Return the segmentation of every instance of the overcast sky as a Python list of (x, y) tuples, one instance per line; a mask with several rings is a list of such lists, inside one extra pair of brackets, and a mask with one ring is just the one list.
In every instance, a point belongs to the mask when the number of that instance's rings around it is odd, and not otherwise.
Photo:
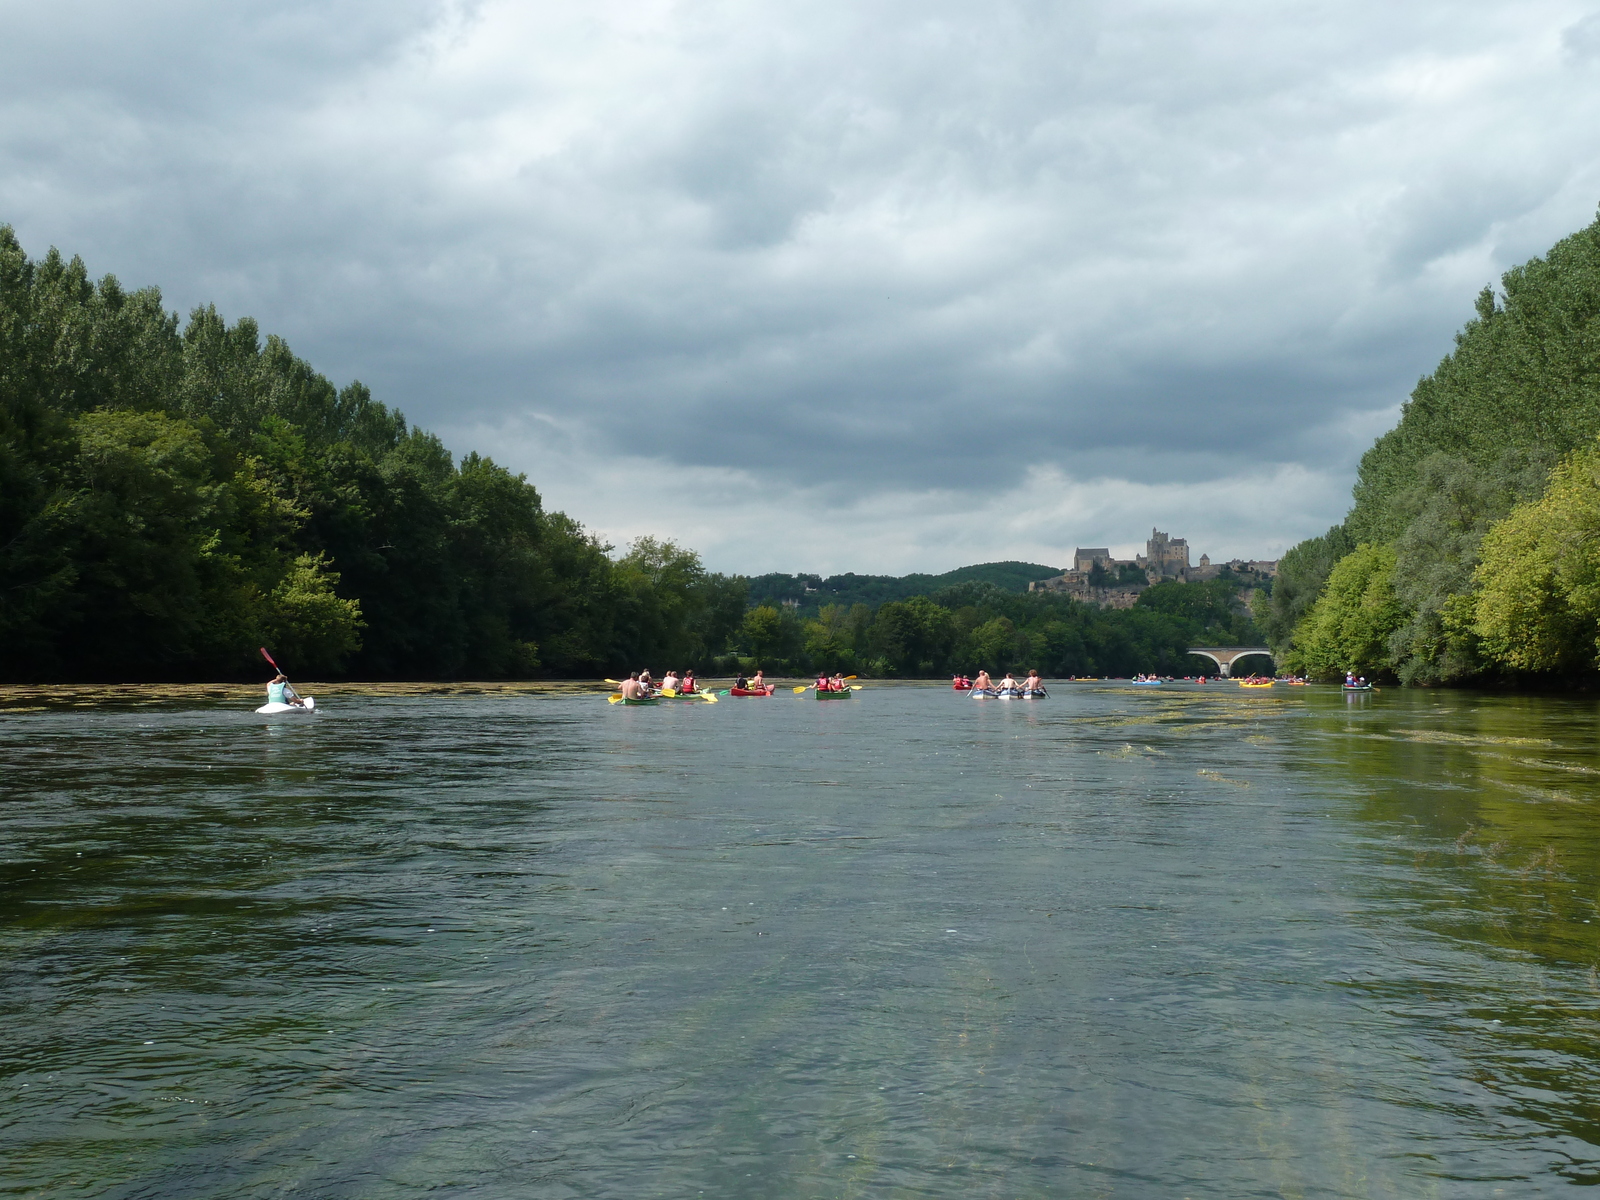
[(809, 0), (805, 4), (628, 2), (455, 4), (407, 0), (0, 3), (0, 214), (34, 256), (55, 245), (131, 286), (159, 285), (173, 310), (214, 301), (229, 319), (251, 314), (339, 384), (356, 377), (461, 453), (475, 448), (528, 475), (547, 499), (617, 543), (646, 532), (695, 546), (715, 570), (903, 572), (1014, 558), (1062, 566), (1078, 544), (1133, 550), (1156, 524), (1216, 557), (1273, 555), (1343, 516), (1359, 455), (1446, 351), (1482, 285), (1593, 219), (1600, 196), (1600, 7), (1591, 2), (944, 2), (932, 0)]

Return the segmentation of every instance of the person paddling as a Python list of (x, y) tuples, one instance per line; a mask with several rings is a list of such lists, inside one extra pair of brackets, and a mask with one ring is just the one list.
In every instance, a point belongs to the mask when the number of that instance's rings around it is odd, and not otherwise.
[(980, 669), (973, 683), (972, 691), (992, 691), (994, 686), (990, 677), (986, 669)]
[(1036, 668), (1030, 670), (1030, 672), (1023, 686), (1025, 691), (1030, 692), (1037, 692), (1043, 690), (1043, 683)]
[(826, 672), (824, 671), (819, 673), (814, 685), (816, 691), (827, 691), (832, 690), (831, 684)]
[(678, 677), (675, 671), (669, 669), (662, 681), (662, 690), (676, 692), (680, 690)]
[(645, 692), (641, 684), (638, 672), (632, 672), (628, 679), (622, 682), (619, 686), (621, 694), (625, 700), (636, 700), (645, 698)]
[(836, 671), (829, 682), (829, 689), (833, 691), (842, 691), (847, 690), (842, 674)]
[(749, 690), (761, 692), (766, 690), (766, 684), (764, 678), (764, 671), (759, 666), (749, 685)]
[(697, 693), (697, 685), (693, 669), (688, 669), (684, 673), (678, 689), (681, 694)]
[(1013, 675), (1008, 671), (1002, 680), (999, 686), (999, 690), (1016, 692), (1019, 686)]
[(267, 703), (286, 704), (299, 707), (304, 707), (304, 701), (295, 693), (286, 676), (279, 672), (267, 686)]

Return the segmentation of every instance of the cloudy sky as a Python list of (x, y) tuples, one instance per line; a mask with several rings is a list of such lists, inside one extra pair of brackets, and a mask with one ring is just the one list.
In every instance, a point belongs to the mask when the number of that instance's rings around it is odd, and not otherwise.
[(173, 310), (213, 300), (229, 318), (252, 314), (338, 383), (357, 377), (460, 452), (475, 448), (530, 476), (547, 499), (617, 542), (648, 532), (695, 546), (714, 569), (903, 572), (1011, 557), (1060, 566), (1079, 543), (1132, 550), (1156, 524), (1215, 556), (1273, 554), (1342, 517), (1358, 456), (1443, 354), (1483, 284), (1593, 219), (1600, 196), (1600, 3), (1351, 0), (1310, 2), (811, 0), (804, 4), (614, 0), (458, 3), (421, 0), (0, 2), (0, 212), (34, 255), (56, 245), (131, 286), (159, 285)]

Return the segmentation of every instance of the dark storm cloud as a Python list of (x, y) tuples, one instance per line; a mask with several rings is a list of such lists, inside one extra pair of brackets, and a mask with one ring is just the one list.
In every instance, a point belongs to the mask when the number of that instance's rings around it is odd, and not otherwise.
[[(757, 467), (770, 487), (847, 480), (914, 544), (925, 504), (904, 501), (932, 483), (981, 492), (1031, 466), (1132, 498), (1105, 520), (1146, 524), (1130, 481), (1158, 470), (1238, 514), (1250, 509), (1227, 481), (1243, 461), (1292, 480), (1321, 507), (1247, 532), (1290, 541), (1337, 517), (1355, 455), (1416, 380), (1446, 351), (1479, 286), (1591, 217), (1600, 189), (1599, 16), (1568, 4), (827, 3), (787, 8), (740, 3), (115, 5), (6, 6), (0, 54), (0, 211), (35, 252), (55, 242), (133, 284), (160, 282), (176, 307), (214, 299), (231, 317), (251, 313), (336, 379), (360, 376), (421, 423), (490, 440), (487, 449), (540, 472), (562, 503), (610, 456), (723, 473)], [(1118, 541), (1117, 529), (1087, 527), (1085, 540)]]

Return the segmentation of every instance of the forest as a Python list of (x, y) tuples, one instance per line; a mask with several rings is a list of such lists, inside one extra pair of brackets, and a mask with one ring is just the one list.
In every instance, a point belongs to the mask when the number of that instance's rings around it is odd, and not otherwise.
[(1233, 583), (1152, 586), (1129, 611), (1105, 611), (1025, 587), (1055, 569), (1019, 563), (987, 563), (937, 576), (731, 576), (708, 571), (694, 550), (648, 537), (616, 551), (566, 514), (546, 510), (532, 483), (474, 451), (457, 458), (433, 435), (415, 428), (356, 381), (339, 388), (246, 317), (230, 324), (209, 305), (180, 322), (155, 288), (128, 290), (54, 250), (30, 260), (10, 227), (0, 226), (0, 682), (213, 680), (256, 677), (263, 645), (298, 676), (404, 679), (594, 677), (642, 666), (708, 671), (845, 669), (848, 673), (909, 676), (1038, 667), (1051, 675), (1206, 672), (1210, 664), (1185, 655), (1188, 644), (1259, 639)]
[(1600, 225), (1600, 219), (1505, 274), (1499, 291), (1485, 286), (1451, 353), (1413, 390), (1396, 427), (1378, 439), (1361, 461), (1351, 509), (1341, 524), (1292, 548), (1281, 560), (1273, 592), (1257, 598), (1256, 618), (1285, 665), (1325, 679), (1347, 671), (1419, 685), (1590, 686), (1600, 665), (1600, 368)]

